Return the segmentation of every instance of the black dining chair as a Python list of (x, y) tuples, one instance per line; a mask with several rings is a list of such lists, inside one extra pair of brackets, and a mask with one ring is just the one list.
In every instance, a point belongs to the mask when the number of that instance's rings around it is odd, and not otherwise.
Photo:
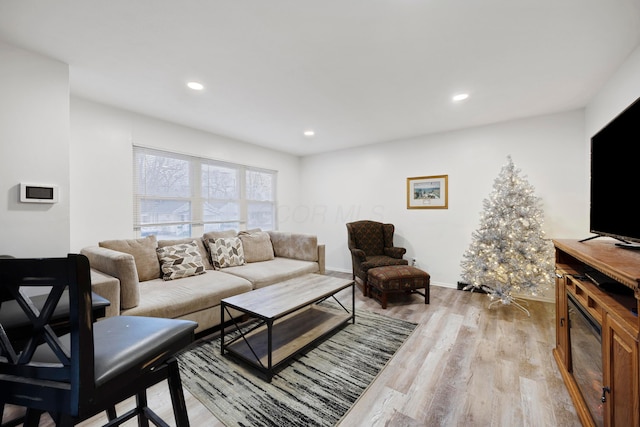
[[(93, 323), (89, 261), (84, 255), (69, 254), (67, 258), (30, 259), (0, 259), (0, 312), (4, 302), (15, 300), (33, 325), (20, 340), (12, 339), (0, 323), (0, 421), (7, 403), (26, 408), (26, 414), (18, 420), (5, 421), (4, 427), (23, 423), (26, 427), (37, 426), (43, 413), (49, 413), (57, 426), (72, 426), (105, 410), (111, 426), (117, 426), (137, 416), (139, 426), (148, 426), (149, 421), (158, 426), (169, 425), (147, 406), (146, 389), (164, 380), (168, 382), (177, 427), (188, 427), (189, 423), (177, 361), (174, 355), (193, 341), (196, 323), (184, 320), (130, 316), (115, 316)], [(52, 324), (51, 319), (63, 294), (68, 294), (68, 324), (70, 332), (62, 335), (56, 333), (57, 325)], [(118, 416), (114, 405), (136, 395), (136, 407)], [(30, 294), (48, 292), (46, 303), (38, 308), (31, 300)], [(38, 288), (36, 292), (28, 290), (33, 287)], [(54, 322), (61, 322), (59, 314)]]

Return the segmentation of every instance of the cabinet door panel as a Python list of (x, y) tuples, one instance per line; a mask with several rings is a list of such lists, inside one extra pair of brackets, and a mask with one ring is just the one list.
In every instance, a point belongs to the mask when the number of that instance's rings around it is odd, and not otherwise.
[(569, 343), (569, 326), (568, 317), (567, 298), (565, 285), (566, 277), (556, 277), (556, 351), (568, 371), (571, 371), (570, 360), (571, 362)]
[(610, 426), (638, 426), (638, 343), (630, 333), (614, 318), (606, 315), (603, 331), (603, 343), (604, 385), (610, 389), (606, 396), (605, 412)]

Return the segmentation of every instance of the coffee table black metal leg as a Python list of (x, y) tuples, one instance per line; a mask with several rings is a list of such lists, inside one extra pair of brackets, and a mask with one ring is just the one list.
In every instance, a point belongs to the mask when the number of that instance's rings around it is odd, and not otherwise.
[(355, 324), (355, 282), (353, 282), (351, 286), (352, 288), (352, 324)]
[(220, 333), (221, 351), (221, 355), (224, 355), (224, 321), (225, 303), (221, 301), (221, 314)]
[(272, 341), (273, 335), (272, 337), (273, 320), (266, 320), (267, 326), (268, 344), (267, 377), (268, 381), (271, 382), (273, 376), (272, 357)]

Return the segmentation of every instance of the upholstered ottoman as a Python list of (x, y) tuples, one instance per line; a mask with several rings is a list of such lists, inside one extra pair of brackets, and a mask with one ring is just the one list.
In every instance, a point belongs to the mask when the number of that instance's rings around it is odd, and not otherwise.
[[(425, 297), (425, 304), (429, 304), (429, 295), (430, 275), (426, 272), (415, 267), (404, 265), (393, 265), (373, 268), (368, 270), (367, 285), (368, 295), (374, 298), (380, 302), (383, 309), (387, 308), (387, 295), (390, 293), (417, 293)], [(418, 291), (418, 289), (424, 289), (424, 293)]]

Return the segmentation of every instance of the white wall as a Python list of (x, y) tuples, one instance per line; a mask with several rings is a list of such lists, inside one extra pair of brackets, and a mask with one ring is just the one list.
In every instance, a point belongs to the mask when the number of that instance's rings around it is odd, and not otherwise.
[[(44, 257), (65, 256), (70, 249), (69, 232), (70, 227), (69, 212), (69, 70), (66, 64), (0, 42), (0, 254), (8, 254), (20, 257)], [(58, 185), (59, 189), (59, 202), (55, 204), (28, 204), (19, 202), (19, 186), (20, 182), (27, 182)]]
[[(471, 240), (471, 234), (479, 224), (482, 202), (491, 192), (493, 183), (509, 155), (534, 187), (538, 196), (542, 198), (545, 215), (545, 233), (552, 238), (582, 238), (588, 236), (588, 159), (584, 134), (584, 110), (570, 112), (427, 136), (330, 153), (305, 157), (302, 162), (302, 183), (304, 191), (296, 220), (305, 224), (304, 228), (314, 230), (327, 245), (327, 268), (351, 272), (351, 261), (347, 245), (346, 222), (365, 219), (394, 223), (396, 227), (396, 245), (407, 248), (406, 258), (416, 257), (419, 265), (430, 272), (433, 284), (455, 287), (460, 278), (460, 261)], [(410, 177), (447, 174), (449, 181), (449, 209), (406, 209), (406, 179)]]
[[(299, 157), (267, 149), (250, 144), (200, 131), (78, 98), (71, 97), (71, 189), (73, 196), (71, 204), (71, 248), (75, 251), (103, 240), (134, 237), (133, 222), (132, 144), (155, 148), (258, 167), (277, 170), (277, 194), (279, 203), (284, 206), (296, 206), (299, 202)], [(286, 219), (279, 222), (279, 229), (287, 231), (299, 231), (297, 224)]]
[[(536, 194), (542, 198), (545, 215), (545, 233), (552, 238), (588, 238), (589, 173), (590, 137), (599, 130), (640, 96), (640, 45), (583, 110), (532, 118), (477, 128), (420, 137), (303, 158), (301, 181), (304, 189), (301, 205), (294, 209), (293, 220), (305, 228), (314, 230), (327, 245), (327, 268), (350, 272), (350, 259), (346, 244), (346, 222), (363, 218), (395, 223), (397, 229), (396, 244), (408, 248), (407, 258), (417, 257), (419, 265), (431, 272), (433, 284), (454, 286), (460, 278), (460, 261), (471, 240), (471, 234), (478, 226), (483, 199), (489, 195), (494, 181), (509, 154), (536, 189)], [(406, 177), (449, 174), (449, 210), (406, 210)]]
[(619, 114), (634, 101), (640, 97), (640, 46), (638, 46), (586, 107), (586, 135), (590, 138)]
[[(586, 108), (582, 110), (391, 142), (337, 152), (300, 158), (76, 98), (69, 100), (68, 65), (0, 43), (0, 188), (3, 197), (0, 207), (0, 252), (23, 256), (59, 256), (104, 239), (132, 237), (131, 143), (278, 170), (279, 229), (315, 233), (327, 247), (327, 267), (350, 272), (350, 259), (346, 244), (346, 222), (366, 218), (395, 223), (397, 227), (397, 244), (408, 248), (408, 254), (432, 274), (433, 284), (454, 286), (459, 279), (459, 263), (479, 222), (483, 199), (491, 192), (493, 182), (509, 154), (534, 186), (544, 205), (547, 236), (554, 238), (581, 238), (588, 235), (588, 138), (640, 95), (640, 48), (636, 49)], [(406, 177), (449, 174), (449, 210), (406, 210)], [(19, 205), (17, 187), (22, 180), (59, 184), (61, 201), (55, 205)]]

